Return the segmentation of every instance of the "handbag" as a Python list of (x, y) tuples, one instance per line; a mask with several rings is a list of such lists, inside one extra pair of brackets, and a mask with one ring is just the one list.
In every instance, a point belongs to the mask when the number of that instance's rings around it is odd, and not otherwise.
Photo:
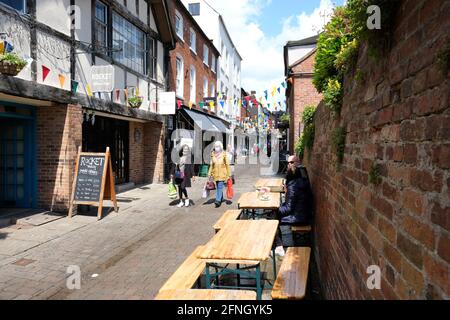
[(177, 165), (177, 168), (175, 172), (175, 183), (177, 184), (181, 184), (183, 181), (185, 176), (184, 172), (181, 171)]
[(172, 183), (174, 182), (170, 182), (168, 186), (168, 195), (170, 199), (174, 199), (177, 198), (177, 190), (174, 184)]
[(209, 191), (206, 187), (206, 183), (203, 189), (202, 196), (203, 200), (204, 199), (208, 198), (210, 194), (210, 189)]
[(205, 186), (207, 190), (212, 191), (210, 190), (215, 190), (216, 188), (214, 181), (209, 180), (209, 182), (208, 180)]

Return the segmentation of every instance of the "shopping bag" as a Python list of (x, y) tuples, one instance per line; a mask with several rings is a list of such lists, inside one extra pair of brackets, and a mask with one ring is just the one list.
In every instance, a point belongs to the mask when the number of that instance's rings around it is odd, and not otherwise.
[(202, 196), (203, 200), (204, 199), (208, 198), (210, 194), (210, 192), (206, 187), (206, 183), (203, 189)]
[(177, 198), (177, 190), (174, 184), (172, 183), (174, 182), (170, 182), (168, 186), (168, 195), (170, 199), (174, 199)]
[(234, 194), (233, 186), (233, 182), (231, 178), (229, 180), (228, 178), (227, 185), (227, 197), (230, 201), (233, 198)]
[(216, 188), (214, 181), (210, 180), (206, 183), (206, 189), (210, 191), (213, 190), (217, 189)]

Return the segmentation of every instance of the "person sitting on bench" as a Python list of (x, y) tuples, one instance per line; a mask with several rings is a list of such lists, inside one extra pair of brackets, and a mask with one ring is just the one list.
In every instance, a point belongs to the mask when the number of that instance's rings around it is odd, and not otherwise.
[[(308, 178), (303, 176), (301, 171), (300, 162), (297, 156), (290, 156), (288, 160), (288, 167), (286, 176), (285, 193), (286, 196), (285, 201), (278, 210), (277, 218), (280, 222), (280, 225), (308, 225), (311, 223), (312, 213), (312, 193)], [(279, 228), (276, 240), (277, 247), (275, 253), (281, 256), (284, 256), (283, 242), (281, 236), (281, 231)]]

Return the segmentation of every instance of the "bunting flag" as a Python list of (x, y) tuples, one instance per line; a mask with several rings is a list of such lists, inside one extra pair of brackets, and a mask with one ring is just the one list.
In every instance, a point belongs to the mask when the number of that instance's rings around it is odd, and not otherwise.
[(209, 103), (211, 110), (213, 110), (214, 106), (214, 102), (212, 101)]
[(268, 90), (266, 90), (264, 91), (265, 95), (265, 99), (268, 100)]
[(189, 109), (192, 109), (193, 104), (190, 100), (188, 104)]
[(93, 95), (89, 84), (88, 84), (86, 88), (87, 95), (90, 97)]
[(200, 102), (199, 105), (202, 110), (204, 106), (204, 102)]
[(72, 83), (72, 93), (75, 93), (73, 94), (77, 93), (77, 89), (78, 89), (79, 82), (73, 80)]
[(58, 75), (61, 88), (64, 88), (65, 79), (66, 79), (64, 75), (60, 74)]
[(238, 106), (241, 107), (242, 107), (242, 101), (240, 98), (238, 101)]
[(182, 101), (181, 100), (177, 100), (178, 109), (181, 109), (182, 105)]
[(226, 101), (221, 100), (220, 103), (222, 107), (223, 108), (224, 108), (225, 102)]
[(42, 66), (43, 80), (44, 82), (47, 77), (50, 71), (50, 69), (43, 65)]
[(119, 101), (120, 99), (120, 89), (116, 89), (115, 91), (116, 101)]
[(0, 54), (4, 54), (5, 45), (4, 41), (0, 41)]
[(139, 97), (140, 96), (139, 92), (139, 88), (137, 86), (136, 88), (135, 95)]
[(219, 92), (218, 96), (218, 100), (221, 100), (222, 98), (222, 93)]
[(289, 81), (292, 85), (293, 81), (292, 77), (290, 77), (289, 79), (288, 77), (288, 83)]
[(124, 89), (125, 98), (126, 102), (128, 99), (128, 89)]
[(278, 87), (277, 90), (280, 95), (281, 92), (280, 87)]
[(283, 88), (286, 88), (286, 81), (285, 81), (281, 84)]

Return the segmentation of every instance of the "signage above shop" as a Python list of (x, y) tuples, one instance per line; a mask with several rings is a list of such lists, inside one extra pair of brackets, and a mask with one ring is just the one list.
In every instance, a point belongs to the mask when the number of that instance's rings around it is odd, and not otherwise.
[(176, 112), (176, 99), (175, 92), (161, 92), (159, 95), (159, 108), (158, 113), (162, 115), (174, 115)]
[(110, 64), (105, 66), (92, 66), (91, 69), (92, 88), (92, 92), (112, 92), (114, 88), (114, 68)]

